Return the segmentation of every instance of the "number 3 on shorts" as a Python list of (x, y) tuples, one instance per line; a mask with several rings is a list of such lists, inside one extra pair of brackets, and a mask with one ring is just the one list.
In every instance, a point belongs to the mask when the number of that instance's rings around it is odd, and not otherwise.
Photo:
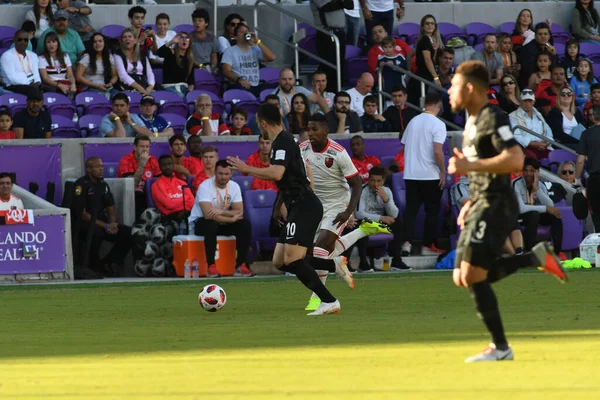
[(479, 240), (482, 240), (485, 234), (486, 226), (487, 228), (487, 223), (484, 221), (480, 221), (477, 226), (477, 229), (475, 233), (475, 238)]
[(296, 225), (295, 222), (290, 223), (288, 222), (286, 226), (286, 235), (289, 239), (290, 238), (294, 237), (296, 229)]

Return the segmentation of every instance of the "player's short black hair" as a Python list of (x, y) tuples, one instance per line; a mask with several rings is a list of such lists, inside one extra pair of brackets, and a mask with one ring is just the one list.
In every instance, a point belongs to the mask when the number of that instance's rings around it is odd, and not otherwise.
[(368, 103), (373, 103), (378, 104), (378, 97), (374, 95), (371, 94), (366, 96), (363, 101), (363, 107)]
[(372, 175), (384, 177), (385, 179), (386, 172), (384, 167), (380, 164), (377, 165), (372, 167), (369, 171), (369, 177), (374, 176)]
[(392, 89), (391, 93), (393, 94), (393, 93), (401, 91), (402, 92), (405, 94), (407, 94), (407, 90), (405, 86), (401, 84), (396, 84)]
[(425, 96), (425, 100), (424, 104), (427, 105), (436, 105), (442, 102), (442, 97), (440, 93), (436, 91), (432, 92), (430, 92)]
[(172, 147), (175, 142), (176, 141), (180, 141), (185, 144), (186, 144), (186, 141), (184, 136), (180, 134), (176, 134), (171, 137), (170, 137), (168, 142), (170, 147)]
[(338, 103), (337, 102), (340, 97), (345, 97), (349, 99), (351, 99), (351, 97), (347, 92), (343, 91), (340, 91), (336, 93), (334, 97), (334, 103)]
[(231, 168), (231, 165), (224, 159), (218, 160), (215, 166), (215, 171), (218, 167), (225, 168)]
[(327, 125), (328, 124), (327, 119), (325, 115), (321, 113), (315, 113), (308, 118), (308, 122), (315, 122)]
[(485, 64), (481, 61), (472, 60), (468, 60), (460, 64), (456, 69), (455, 74), (463, 76), (466, 81), (467, 82), (471, 83), (475, 86), (481, 91), (485, 90), (486, 92), (489, 88), (489, 73), (487, 68)]
[(361, 140), (359, 141), (364, 142), (364, 138), (360, 135), (355, 135), (351, 137), (350, 142), (352, 142), (354, 140)]
[(282, 121), (281, 114), (278, 107), (272, 104), (265, 103), (260, 106), (256, 114), (257, 121), (264, 121), (271, 126), (282, 125)]
[(35, 32), (36, 30), (36, 26), (34, 22), (33, 21), (25, 20), (21, 26), (21, 30), (27, 32)]
[(171, 159), (171, 155), (167, 154), (165, 154), (161, 155), (158, 159), (158, 162), (160, 166), (161, 161), (165, 159)]
[(134, 145), (136, 146), (140, 143), (138, 142), (144, 141), (151, 142), (151, 139), (146, 135), (140, 134), (136, 136), (134, 140)]
[(210, 15), (208, 11), (206, 9), (202, 8), (196, 8), (198, 9), (194, 10), (191, 16), (193, 20), (199, 18), (204, 19), (205, 23), (206, 21), (207, 27), (210, 23)]
[(540, 168), (540, 164), (538, 160), (534, 158), (530, 157), (529, 157), (524, 160), (524, 164), (523, 168), (527, 167), (525, 166), (530, 166), (537, 170), (541, 169)]
[(0, 172), (0, 179), (7, 178), (7, 177), (10, 178), (12, 184), (13, 182), (14, 184), (14, 175), (13, 173), (5, 172)]
[(140, 6), (135, 6), (131, 8), (130, 8), (128, 12), (128, 18), (131, 19), (133, 18), (134, 14), (141, 13), (145, 16), (147, 12), (146, 9)]
[(537, 33), (537, 31), (542, 29), (546, 29), (550, 31), (550, 28), (548, 24), (544, 22), (539, 22), (541, 23), (536, 24), (534, 30), (535, 33)]
[(118, 100), (122, 100), (123, 101), (128, 105), (129, 105), (129, 97), (124, 93), (118, 93), (114, 95), (111, 100), (111, 103), (113, 103)]

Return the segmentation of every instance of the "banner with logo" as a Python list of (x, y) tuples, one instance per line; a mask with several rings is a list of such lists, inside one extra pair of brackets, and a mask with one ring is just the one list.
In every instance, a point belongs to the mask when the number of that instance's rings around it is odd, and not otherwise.
[(5, 275), (37, 273), (64, 272), (67, 267), (67, 260), (65, 252), (65, 215), (37, 215), (33, 224), (0, 225), (0, 275)]
[(34, 214), (33, 210), (14, 209), (12, 210), (4, 210), (0, 211), (0, 225), (30, 224), (34, 224)]
[(60, 145), (56, 144), (54, 145), (32, 146), (0, 146), (0, 172), (16, 173), (17, 180), (17, 184), (26, 190), (30, 190), (30, 184), (35, 183), (38, 188), (36, 195), (46, 200), (49, 181), (54, 183), (54, 195), (51, 201), (55, 204), (59, 204), (62, 198)]

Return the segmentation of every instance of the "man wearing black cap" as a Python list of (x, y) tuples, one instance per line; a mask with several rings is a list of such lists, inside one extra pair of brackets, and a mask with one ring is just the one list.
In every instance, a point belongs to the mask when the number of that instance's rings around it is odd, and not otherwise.
[(156, 109), (156, 103), (154, 97), (150, 95), (144, 95), (140, 102), (140, 107), (141, 113), (138, 115), (145, 125), (148, 130), (156, 137), (162, 136), (165, 137), (171, 137), (174, 133), (170, 123), (164, 118), (160, 116), (154, 116)]
[(72, 64), (76, 65), (78, 56), (85, 50), (82, 40), (77, 31), (69, 28), (69, 13), (61, 9), (59, 9), (53, 13), (53, 26), (42, 33), (37, 45), (37, 53), (42, 55), (44, 48), (45, 36), (50, 32), (54, 32), (58, 35), (61, 48), (64, 54), (68, 54)]
[(14, 117), (13, 131), (15, 132), (16, 139), (30, 139), (51, 138), (51, 128), (52, 122), (50, 114), (46, 111), (42, 109), (43, 105), (43, 97), (40, 91), (35, 87), (31, 87), (27, 94), (27, 108), (16, 113)]

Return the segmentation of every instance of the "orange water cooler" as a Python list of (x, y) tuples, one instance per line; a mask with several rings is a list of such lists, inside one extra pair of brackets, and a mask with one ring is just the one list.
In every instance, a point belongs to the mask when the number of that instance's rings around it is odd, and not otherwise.
[[(207, 264), (203, 236), (189, 235), (179, 235), (173, 237), (172, 241), (173, 247), (173, 263), (177, 276), (184, 277), (184, 265), (187, 259), (189, 262), (189, 266), (193, 264), (194, 259), (198, 259), (199, 269), (199, 275), (205, 277), (207, 274)], [(235, 236), (217, 236), (217, 249), (215, 255), (215, 263), (217, 268), (222, 276), (233, 276), (235, 272), (236, 256), (236, 240)]]

